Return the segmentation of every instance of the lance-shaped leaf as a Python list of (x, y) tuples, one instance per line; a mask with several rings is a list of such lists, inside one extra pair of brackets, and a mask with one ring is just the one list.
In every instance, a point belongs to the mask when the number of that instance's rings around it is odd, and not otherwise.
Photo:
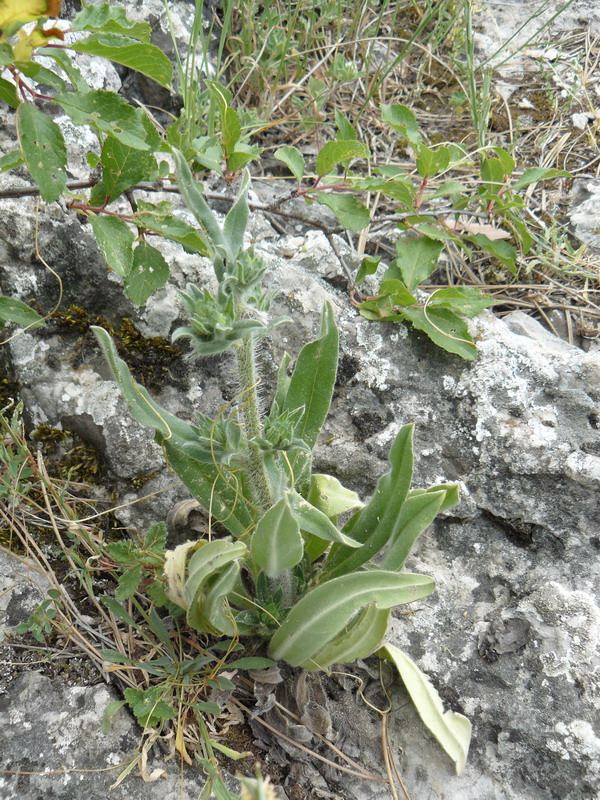
[(358, 611), (371, 604), (381, 609), (387, 609), (422, 598), (434, 590), (434, 581), (427, 576), (412, 574), (400, 574), (378, 570), (373, 570), (342, 576), (326, 582), (313, 589), (294, 606), (286, 619), (271, 639), (270, 654), (275, 660), (284, 660), (292, 666), (297, 666), (311, 659), (329, 642), (340, 633)]
[(298, 522), (290, 507), (287, 497), (283, 497), (263, 515), (257, 524), (251, 540), (250, 549), (251, 558), (269, 577), (274, 578), (281, 574), (284, 570), (292, 567), (299, 563), (303, 554), (303, 541)]
[(360, 549), (352, 550), (337, 545), (332, 548), (326, 563), (326, 574), (332, 576), (346, 574), (352, 572), (368, 561), (382, 549), (396, 531), (401, 508), (407, 496), (412, 478), (413, 466), (412, 425), (406, 425), (401, 428), (390, 450), (389, 459), (391, 470), (379, 479), (372, 497), (357, 517), (353, 518), (350, 532), (353, 539), (364, 543)]
[(246, 170), (243, 174), (240, 189), (236, 200), (227, 215), (223, 225), (223, 237), (228, 250), (228, 257), (231, 263), (235, 262), (242, 249), (248, 218), (249, 211), (247, 197), (250, 181), (250, 173)]
[(110, 335), (103, 328), (93, 327), (94, 332), (107, 359), (132, 416), (140, 423), (155, 430), (158, 443), (162, 445), (168, 462), (195, 498), (236, 536), (241, 536), (253, 522), (252, 505), (247, 499), (251, 496), (243, 478), (225, 473), (211, 464), (201, 464), (185, 453), (184, 443), (197, 441), (198, 437), (192, 426), (164, 410), (151, 398), (146, 389), (135, 382), (126, 364), (118, 355)]
[(281, 411), (292, 411), (302, 407), (304, 411), (302, 418), (295, 431), (295, 435), (304, 441), (312, 448), (315, 444), (319, 433), (329, 411), (337, 372), (339, 337), (331, 304), (328, 302), (324, 305), (319, 338), (303, 347), (299, 355)]
[(397, 668), (409, 694), (423, 722), (455, 764), (457, 774), (461, 773), (465, 765), (470, 743), (472, 726), (468, 718), (461, 714), (449, 711), (444, 712), (441, 698), (428, 678), (406, 654), (391, 644), (387, 644), (378, 651), (379, 658), (391, 661)]
[(67, 156), (64, 138), (58, 125), (32, 103), (24, 102), (18, 106), (16, 119), (19, 142), (25, 163), (33, 179), (39, 188), (42, 197), (46, 203), (55, 202), (65, 189), (67, 178), (66, 172)]
[(290, 491), (286, 495), (295, 517), (301, 529), (327, 542), (339, 542), (351, 548), (361, 547), (360, 543), (345, 534), (336, 527), (328, 516), (308, 502), (295, 491)]
[(168, 58), (159, 48), (147, 43), (140, 43), (129, 37), (116, 33), (94, 33), (86, 39), (70, 43), (68, 47), (76, 51), (108, 59), (114, 62), (130, 68), (151, 78), (163, 86), (168, 87), (171, 81), (172, 73), (172, 65)]
[(382, 565), (383, 569), (394, 570), (401, 569), (417, 538), (434, 520), (446, 498), (446, 491), (441, 491), (410, 495), (403, 504), (398, 515), (387, 553)]
[(127, 223), (118, 217), (109, 216), (91, 215), (89, 220), (98, 245), (107, 264), (114, 272), (123, 277), (129, 274), (133, 263), (133, 244), (135, 240), (135, 236)]
[(380, 609), (371, 604), (346, 626), (342, 632), (315, 654), (313, 658), (300, 665), (303, 669), (312, 670), (324, 669), (336, 663), (351, 663), (361, 658), (365, 658), (375, 651), (383, 640), (386, 633), (390, 613), (390, 609)]
[(221, 248), (225, 253), (227, 250), (223, 232), (214, 214), (203, 197), (200, 185), (195, 182), (183, 153), (175, 148), (171, 148), (175, 163), (178, 182), (181, 194), (187, 206), (194, 215), (207, 234), (214, 249)]

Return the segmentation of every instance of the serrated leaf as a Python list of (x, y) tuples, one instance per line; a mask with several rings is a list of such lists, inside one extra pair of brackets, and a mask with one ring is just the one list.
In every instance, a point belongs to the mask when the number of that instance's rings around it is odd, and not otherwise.
[(4, 296), (0, 296), (0, 320), (7, 322), (13, 322), (23, 327), (27, 327), (31, 330), (38, 328), (43, 324), (43, 319), (36, 311), (26, 304), (18, 299)]
[(404, 137), (412, 147), (416, 149), (420, 146), (422, 139), (414, 113), (406, 106), (399, 104), (389, 105), (381, 105), (382, 120), (404, 136)]
[(437, 345), (450, 352), (458, 355), (467, 360), (473, 360), (477, 358), (477, 349), (469, 332), (467, 323), (457, 315), (445, 308), (434, 308), (426, 310), (420, 306), (402, 309), (399, 319), (407, 319), (417, 329), (423, 332)]
[(79, 31), (99, 31), (107, 33), (119, 33), (146, 42), (150, 42), (151, 26), (146, 22), (131, 21), (123, 8), (105, 3), (97, 5), (87, 5), (76, 15), (71, 24), (71, 29)]
[(117, 217), (92, 215), (89, 219), (95, 238), (108, 266), (116, 273), (122, 277), (128, 276), (133, 263), (133, 244), (135, 240), (135, 236), (125, 221)]
[(319, 203), (328, 207), (331, 209), (342, 226), (353, 232), (358, 232), (367, 226), (370, 222), (370, 215), (368, 210), (358, 199), (351, 195), (347, 194), (337, 194), (320, 191), (312, 194), (311, 197)]
[(262, 569), (271, 578), (277, 577), (285, 570), (294, 566), (302, 560), (303, 550), (303, 541), (298, 522), (290, 507), (287, 497), (283, 497), (265, 513), (258, 522), (252, 536), (250, 547), (250, 555), (255, 564)]
[(125, 571), (118, 579), (118, 585), (115, 591), (115, 596), (118, 601), (125, 601), (134, 595), (141, 581), (141, 566), (135, 566)]
[(523, 174), (511, 187), (513, 191), (517, 191), (529, 185), (538, 181), (558, 177), (572, 177), (571, 173), (566, 170), (551, 168), (533, 167), (526, 170)]
[(440, 254), (443, 248), (443, 243), (428, 237), (412, 238), (404, 237), (396, 242), (396, 258), (385, 273), (385, 279), (400, 279), (409, 291), (415, 288), (431, 274), (437, 265)]
[(470, 744), (472, 727), (470, 721), (464, 715), (449, 711), (444, 712), (441, 698), (430, 682), (430, 680), (407, 655), (391, 644), (386, 644), (378, 653), (379, 657), (394, 663), (423, 722), (455, 764), (456, 772), (459, 776), (465, 766)]
[(16, 116), (19, 141), (25, 163), (45, 202), (50, 203), (56, 201), (66, 187), (67, 176), (66, 172), (67, 154), (63, 135), (57, 124), (30, 102), (24, 102), (19, 105)]
[(482, 311), (498, 302), (493, 297), (485, 295), (478, 290), (472, 287), (449, 287), (434, 292), (430, 297), (427, 305), (428, 309), (434, 307), (444, 307), (460, 315), (472, 318), (478, 315)]
[(101, 90), (92, 90), (84, 93), (75, 93), (57, 94), (53, 102), (58, 103), (68, 115), (75, 125), (90, 125), (100, 131), (119, 140), (128, 146), (141, 150), (150, 150), (149, 133), (144, 122), (145, 115), (142, 109), (135, 109), (122, 97), (112, 92)]
[(140, 242), (133, 252), (133, 261), (130, 272), (125, 277), (125, 288), (130, 299), (137, 305), (144, 305), (150, 296), (158, 289), (165, 285), (169, 277), (170, 269), (168, 264), (160, 252), (154, 247), (145, 242)]
[(291, 172), (298, 181), (302, 179), (305, 169), (305, 161), (303, 156), (297, 148), (292, 146), (287, 146), (275, 150), (274, 157), (287, 165)]
[(338, 577), (321, 584), (310, 591), (291, 609), (290, 613), (271, 639), (269, 650), (272, 657), (277, 660), (284, 660), (292, 666), (297, 666), (314, 657), (316, 653), (341, 632), (357, 612), (368, 605), (374, 604), (377, 608), (386, 609), (424, 597), (434, 590), (434, 581), (427, 576), (411, 574), (400, 574), (379, 570), (372, 570)]
[(339, 140), (327, 142), (321, 149), (316, 160), (316, 171), (318, 176), (322, 177), (329, 174), (337, 165), (355, 158), (369, 158), (369, 149), (363, 144), (354, 139), (349, 140)]
[(162, 686), (154, 686), (144, 690), (135, 688), (126, 688), (123, 693), (125, 699), (130, 706), (138, 722), (143, 728), (148, 727), (156, 727), (161, 721), (175, 718), (175, 710), (165, 702), (161, 697), (165, 690)]
[(157, 168), (156, 159), (151, 154), (126, 145), (121, 141), (112, 137), (108, 137), (103, 144), (101, 155), (102, 171), (102, 181), (94, 187), (90, 202), (96, 206), (101, 206), (112, 201), (125, 191), (154, 173)]
[(150, 44), (137, 42), (132, 38), (115, 33), (96, 33), (83, 40), (70, 43), (68, 47), (73, 50), (108, 59), (114, 62), (130, 68), (151, 78), (161, 85), (168, 88), (172, 77), (172, 66), (167, 56), (158, 48)]

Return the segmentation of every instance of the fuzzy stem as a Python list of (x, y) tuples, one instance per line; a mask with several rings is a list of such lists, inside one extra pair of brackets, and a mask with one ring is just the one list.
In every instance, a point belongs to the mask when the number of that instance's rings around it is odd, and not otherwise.
[(242, 339), (236, 350), (239, 374), (243, 397), (242, 416), (248, 442), (249, 462), (249, 476), (259, 503), (263, 510), (267, 510), (272, 504), (272, 498), (261, 452), (257, 444), (252, 440), (262, 434), (262, 427), (260, 419), (254, 346), (253, 336), (249, 334)]

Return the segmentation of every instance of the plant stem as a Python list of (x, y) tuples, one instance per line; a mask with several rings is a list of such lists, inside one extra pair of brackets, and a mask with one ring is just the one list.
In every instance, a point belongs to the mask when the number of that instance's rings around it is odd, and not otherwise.
[(247, 335), (241, 341), (236, 351), (240, 381), (242, 389), (243, 402), (242, 409), (243, 421), (248, 442), (249, 466), (249, 476), (258, 501), (263, 510), (267, 510), (272, 504), (272, 498), (261, 452), (254, 439), (262, 434), (262, 427), (260, 419), (257, 387), (258, 383), (256, 371), (253, 335)]

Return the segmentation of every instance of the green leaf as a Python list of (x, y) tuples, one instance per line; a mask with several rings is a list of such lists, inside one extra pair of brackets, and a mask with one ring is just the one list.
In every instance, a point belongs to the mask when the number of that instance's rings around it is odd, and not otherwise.
[(487, 251), (499, 261), (513, 274), (517, 274), (516, 259), (517, 254), (515, 248), (507, 242), (502, 240), (492, 240), (483, 234), (474, 234), (466, 237), (465, 238), (477, 245), (482, 249)]
[[(416, 298), (409, 292), (400, 280), (388, 279), (382, 282), (377, 296), (369, 298), (358, 306), (361, 316), (371, 320), (387, 319), (394, 315), (396, 307), (401, 306), (409, 306), (417, 302)], [(390, 268), (386, 271), (386, 275), (390, 272), (392, 268)]]
[(563, 170), (552, 168), (533, 167), (526, 170), (523, 174), (511, 187), (513, 191), (517, 191), (529, 185), (538, 181), (558, 177), (573, 177), (567, 170)]
[(335, 123), (337, 130), (336, 140), (353, 140), (357, 139), (357, 133), (347, 118), (336, 108), (334, 112)]
[(102, 595), (100, 598), (102, 602), (116, 618), (137, 629), (138, 625), (122, 604), (115, 598), (107, 595)]
[(325, 571), (328, 576), (344, 575), (353, 572), (372, 558), (396, 535), (402, 506), (408, 494), (413, 472), (413, 425), (405, 425), (400, 430), (393, 443), (388, 457), (391, 469), (379, 479), (372, 497), (357, 517), (353, 518), (350, 533), (353, 539), (363, 543), (361, 549), (353, 550), (340, 546), (332, 547), (326, 563)]
[(158, 48), (150, 44), (137, 42), (132, 38), (115, 33), (99, 33), (90, 35), (87, 39), (70, 43), (68, 47), (75, 51), (101, 57), (130, 68), (151, 78), (161, 85), (168, 88), (172, 77), (172, 66), (167, 56)]
[(33, 179), (39, 188), (43, 199), (47, 204), (56, 201), (66, 187), (67, 176), (66, 172), (67, 154), (63, 136), (59, 126), (32, 103), (24, 102), (19, 105), (16, 116), (18, 137), (21, 150), (26, 165)]
[(380, 192), (386, 196), (396, 200), (403, 205), (410, 211), (414, 210), (414, 204), (416, 197), (415, 189), (410, 180), (406, 179), (396, 179), (384, 180), (374, 177), (360, 179), (353, 185), (356, 189)]
[(202, 195), (201, 186), (195, 182), (183, 153), (175, 148), (171, 149), (174, 157), (179, 188), (185, 203), (207, 234), (214, 249), (221, 248), (225, 253), (227, 250), (222, 230), (215, 216)]
[(135, 304), (140, 306), (145, 304), (149, 297), (158, 289), (165, 285), (169, 277), (170, 269), (168, 264), (160, 252), (154, 247), (145, 242), (141, 242), (133, 252), (133, 261), (131, 269), (125, 278), (125, 287), (128, 295)]
[(447, 147), (441, 147), (433, 150), (422, 144), (418, 150), (418, 154), (416, 163), (418, 172), (422, 177), (427, 178), (438, 174), (446, 169), (450, 161), (450, 152)]
[(97, 5), (87, 5), (76, 15), (71, 24), (71, 29), (79, 31), (98, 31), (106, 33), (119, 33), (146, 42), (150, 42), (151, 26), (145, 22), (138, 22), (128, 19), (123, 8), (105, 3)]
[(153, 155), (128, 146), (113, 137), (108, 137), (105, 141), (101, 152), (102, 174), (102, 181), (93, 188), (90, 200), (92, 205), (101, 206), (112, 201), (125, 191), (140, 181), (145, 180), (157, 169), (157, 163)]
[(403, 136), (414, 149), (418, 148), (421, 145), (422, 139), (414, 113), (406, 106), (399, 104), (394, 104), (390, 106), (386, 105), (381, 105), (382, 116), (382, 120), (393, 128)]
[(486, 157), (481, 160), (480, 173), (483, 184), (480, 188), (480, 193), (487, 197), (493, 197), (498, 195), (504, 184), (505, 175), (502, 163), (498, 158)]
[(336, 663), (351, 663), (361, 658), (365, 658), (375, 651), (384, 639), (387, 629), (390, 613), (389, 609), (380, 609), (373, 605), (369, 605), (355, 618), (333, 639), (320, 650), (308, 661), (299, 666), (306, 670), (324, 669)]
[(267, 669), (275, 665), (275, 663), (272, 659), (254, 656), (250, 656), (231, 661), (227, 661), (222, 667), (222, 669), (232, 669), (255, 670)]
[(17, 168), (25, 162), (21, 150), (15, 150), (6, 154), (0, 158), (0, 172), (2, 172)]
[(226, 159), (232, 154), (241, 136), (241, 124), (239, 115), (232, 107), (227, 107), (221, 115), (221, 132), (223, 139), (223, 146)]
[(101, 726), (101, 730), (104, 735), (109, 734), (112, 724), (112, 722), (119, 709), (125, 705), (127, 701), (120, 701), (116, 700), (109, 703), (106, 707), (103, 716)]
[(477, 358), (477, 349), (470, 334), (466, 322), (454, 313), (446, 308), (433, 308), (425, 310), (421, 307), (403, 308), (398, 319), (408, 319), (415, 328), (422, 331), (437, 345), (450, 352), (458, 355), (467, 360), (473, 360)]
[(269, 650), (272, 657), (277, 660), (284, 660), (293, 666), (305, 663), (342, 631), (356, 613), (366, 606), (373, 604), (380, 609), (386, 609), (422, 598), (434, 590), (434, 581), (427, 576), (373, 570), (334, 578), (309, 591), (292, 609), (286, 619), (271, 639)]
[(326, 302), (323, 309), (319, 338), (305, 345), (299, 354), (281, 412), (290, 412), (303, 407), (304, 412), (296, 430), (296, 436), (313, 448), (329, 411), (337, 371), (339, 336), (335, 321), (332, 304)]
[(338, 542), (352, 548), (360, 547), (360, 543), (345, 534), (337, 528), (326, 514), (308, 502), (295, 491), (290, 491), (286, 495), (296, 520), (302, 530), (328, 542)]
[(334, 213), (336, 217), (342, 226), (353, 232), (358, 232), (367, 226), (370, 222), (370, 215), (368, 210), (358, 199), (351, 195), (347, 194), (334, 194), (329, 192), (317, 191), (310, 196), (320, 204), (329, 207)]
[(502, 165), (504, 176), (510, 176), (514, 170), (515, 164), (514, 158), (504, 149), (498, 146), (495, 146), (491, 148)]
[(112, 92), (101, 90), (93, 90), (83, 93), (75, 93), (57, 94), (53, 101), (59, 104), (68, 115), (75, 125), (89, 125), (104, 133), (117, 139), (126, 145), (139, 150), (150, 150), (151, 146), (148, 141), (149, 137), (148, 131), (144, 123), (145, 115), (142, 109), (135, 109), (122, 97)]
[(321, 149), (316, 160), (316, 171), (318, 176), (322, 177), (331, 173), (334, 168), (340, 164), (356, 158), (362, 158), (367, 159), (369, 156), (369, 149), (363, 144), (354, 139), (349, 140), (339, 140), (327, 142)]
[(303, 156), (297, 148), (292, 146), (287, 146), (275, 150), (274, 157), (287, 165), (291, 172), (298, 181), (302, 180), (305, 170), (305, 161)]
[(378, 657), (394, 663), (423, 722), (455, 764), (456, 772), (459, 776), (465, 765), (470, 743), (472, 727), (470, 722), (464, 715), (450, 711), (444, 712), (442, 701), (438, 693), (431, 684), (429, 679), (407, 655), (391, 644), (387, 644), (378, 651)]
[(290, 507), (287, 497), (282, 497), (273, 507), (268, 510), (258, 522), (251, 539), (250, 552), (252, 560), (271, 578), (275, 578), (285, 570), (294, 566), (302, 560), (303, 550), (303, 542), (298, 522)]
[(20, 101), (16, 93), (16, 88), (14, 84), (0, 77), (0, 99), (7, 103), (10, 107), (15, 108), (19, 107)]
[(138, 211), (136, 215), (136, 220), (143, 227), (164, 237), (180, 243), (188, 252), (197, 252), (207, 257), (210, 253), (210, 249), (205, 240), (197, 229), (175, 216), (174, 216), (171, 202), (163, 201), (158, 204), (146, 203), (140, 200), (138, 204)]
[(362, 259), (360, 267), (355, 278), (356, 285), (359, 286), (363, 283), (367, 276), (372, 275), (376, 273), (381, 259), (380, 255), (376, 257), (372, 256), (366, 256)]
[(118, 579), (118, 585), (115, 591), (115, 596), (118, 601), (125, 601), (134, 595), (141, 581), (142, 575), (140, 566), (135, 566), (125, 571)]
[(446, 308), (462, 316), (473, 318), (486, 308), (498, 303), (493, 297), (484, 294), (478, 290), (472, 287), (448, 287), (448, 288), (437, 290), (431, 295), (427, 303), (427, 308), (441, 307)]
[(413, 289), (430, 275), (437, 265), (440, 254), (443, 248), (443, 244), (428, 237), (412, 238), (404, 237), (396, 242), (396, 250), (397, 256), (385, 273), (385, 279), (400, 279), (405, 285), (409, 291)]
[(344, 487), (338, 479), (330, 475), (313, 473), (311, 477), (310, 489), (307, 498), (308, 502), (320, 510), (328, 517), (333, 517), (351, 510), (364, 506), (357, 493)]
[(18, 299), (4, 296), (0, 296), (0, 319), (4, 322), (12, 322), (17, 324), (22, 327), (26, 327), (32, 330), (43, 326), (43, 319), (36, 311), (26, 304)]
[(161, 686), (153, 686), (144, 690), (133, 688), (126, 688), (123, 693), (125, 699), (131, 708), (138, 722), (143, 728), (148, 727), (157, 727), (164, 720), (169, 720), (175, 717), (175, 710), (160, 698), (166, 690)]
[(394, 531), (389, 543), (389, 548), (381, 565), (386, 570), (397, 571), (402, 568), (417, 538), (433, 521), (439, 512), (446, 498), (446, 492), (442, 490), (435, 492), (425, 492), (417, 494), (409, 494), (402, 506), (398, 515)]
[(469, 188), (466, 184), (453, 180), (447, 181), (441, 184), (438, 189), (430, 194), (427, 194), (427, 201), (441, 197), (446, 197), (457, 198), (461, 195), (469, 192)]
[(133, 264), (133, 244), (135, 240), (135, 236), (126, 222), (118, 217), (93, 215), (88, 218), (98, 245), (107, 264), (114, 272), (123, 277), (128, 276)]
[(231, 264), (235, 262), (239, 255), (243, 247), (245, 233), (248, 219), (249, 211), (247, 196), (250, 183), (250, 173), (246, 170), (243, 175), (238, 195), (235, 202), (229, 211), (223, 224), (223, 238), (227, 248), (228, 258)]
[(187, 577), (184, 592), (186, 601), (189, 607), (195, 602), (197, 593), (203, 589), (203, 585), (210, 576), (246, 555), (247, 551), (246, 545), (242, 542), (233, 542), (223, 539), (206, 542), (202, 542), (187, 564)]

